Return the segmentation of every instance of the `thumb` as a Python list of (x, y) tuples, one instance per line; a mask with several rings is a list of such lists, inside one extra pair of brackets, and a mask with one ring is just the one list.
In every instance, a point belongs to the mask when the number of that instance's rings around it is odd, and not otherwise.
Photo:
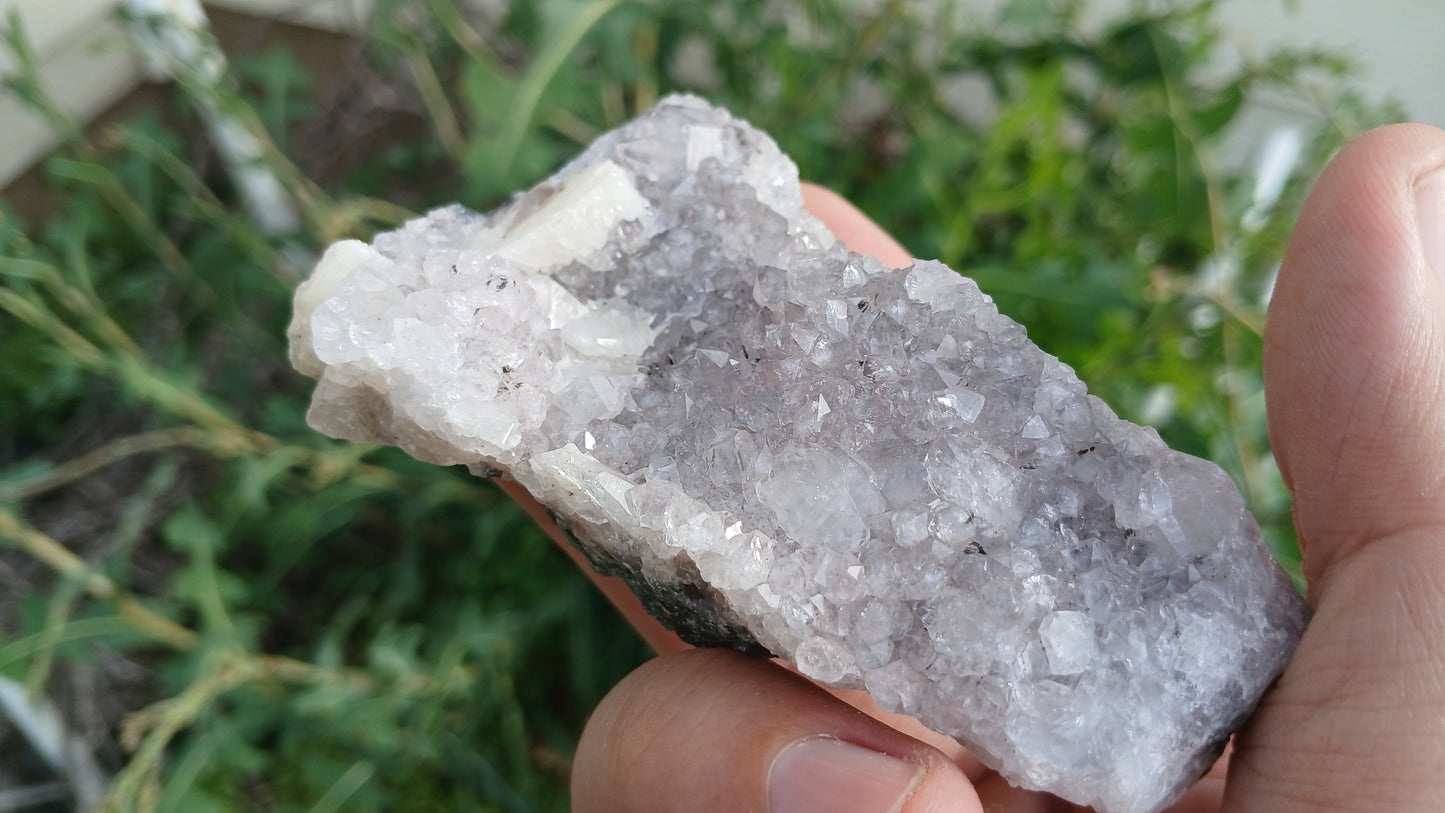
[(641, 666), (613, 689), (590, 718), (578, 746), (572, 774), (573, 813), (630, 813), (634, 811), (687, 811), (695, 813), (917, 813), (982, 811), (979, 800), (964, 772), (943, 753), (864, 714), (809, 681), (770, 662), (752, 659), (727, 650), (691, 650), (664, 655)]
[(1279, 276), (1265, 335), (1265, 379), (1272, 445), (1294, 499), (1294, 510), (1315, 616), (1288, 669), (1236, 743), (1226, 798), (1242, 811), (1432, 809), (1445, 787), (1445, 132), (1413, 124), (1373, 130), (1346, 147), (1323, 174), (1306, 203)]
[(1445, 392), (1445, 141), (1445, 133), (1426, 126), (1402, 125), (1375, 130), (1347, 146), (1328, 169), (1307, 201), (1280, 274), (1266, 332), (1265, 367), (1271, 433), (1281, 468), (1294, 493), (1297, 527), (1304, 541), (1307, 573), (1315, 590), (1334, 565), (1376, 539), (1445, 519)]

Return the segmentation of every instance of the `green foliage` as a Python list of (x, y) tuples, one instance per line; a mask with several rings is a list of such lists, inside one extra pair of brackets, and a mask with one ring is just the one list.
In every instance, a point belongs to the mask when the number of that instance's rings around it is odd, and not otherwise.
[[(994, 21), (948, 13), (921, 19), (909, 3), (565, 0), (515, 4), (493, 21), (443, 0), (384, 0), (363, 43), (374, 79), (417, 101), (432, 137), (386, 139), (332, 189), (318, 189), (295, 162), (301, 124), (325, 114), (297, 58), (280, 50), (241, 63), (218, 91), (179, 81), (178, 99), (235, 116), (265, 144), (266, 158), (304, 216), (301, 235), (264, 236), (204, 152), (195, 114), (147, 115), (88, 135), (44, 97), (14, 17), (7, 38), (21, 68), (6, 84), (58, 130), (66, 145), (46, 162), (47, 185), (64, 207), (42, 222), (21, 224), (7, 205), (0, 217), (0, 563), (27, 589), (0, 607), (0, 673), (44, 691), (58, 672), (89, 662), (142, 662), (151, 676), (115, 727), (113, 810), (562, 810), (568, 759), (585, 714), (646, 652), (530, 521), (490, 486), (463, 473), (419, 464), (392, 450), (332, 442), (305, 428), (308, 384), (288, 368), (283, 338), (299, 253), (392, 224), (405, 213), (369, 195), (486, 208), (546, 175), (590, 140), (677, 89), (701, 92), (776, 135), (807, 177), (846, 193), (920, 256), (938, 256), (971, 276), (1128, 418), (1153, 421), (1172, 445), (1218, 460), (1236, 477), (1283, 557), (1293, 549), (1285, 494), (1268, 453), (1259, 372), (1262, 299), (1307, 182), (1331, 151), (1384, 114), (1335, 89), (1346, 68), (1328, 54), (1278, 53), (1230, 69), (1213, 64), (1212, 2), (1155, 3), (1111, 24), (1084, 26), (1082, 3), (1015, 0)], [(1277, 205), (1246, 222), (1254, 192), (1250, 172), (1226, 163), (1221, 148), (1249, 93), (1265, 87), (1317, 105), (1321, 122)]]

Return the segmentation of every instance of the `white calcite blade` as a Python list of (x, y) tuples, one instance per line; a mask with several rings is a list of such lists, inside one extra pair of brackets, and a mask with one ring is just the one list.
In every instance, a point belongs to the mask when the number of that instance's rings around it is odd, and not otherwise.
[(551, 509), (598, 569), (625, 577), (657, 617), (691, 642), (779, 655), (826, 685), (867, 688), (880, 705), (954, 736), (1012, 782), (1115, 813), (1146, 813), (1171, 802), (1205, 770), (1290, 657), (1308, 610), (1269, 554), (1232, 481), (1215, 465), (1168, 449), (1153, 430), (1120, 420), (1064, 365), (1042, 351), (971, 282), (933, 261), (897, 271), (846, 250), (803, 208), (795, 167), (766, 135), (693, 97), (670, 97), (647, 115), (603, 137), (553, 178), (488, 216), (445, 207), (374, 240), (334, 245), (297, 295), (291, 350), (297, 368), (320, 379), (308, 419), (332, 437), (396, 444), (421, 459), (514, 478)]

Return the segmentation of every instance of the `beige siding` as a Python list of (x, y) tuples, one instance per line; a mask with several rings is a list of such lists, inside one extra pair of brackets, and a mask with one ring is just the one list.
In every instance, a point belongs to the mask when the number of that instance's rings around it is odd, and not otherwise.
[(1229, 41), (1243, 53), (1259, 54), (1271, 48), (1319, 46), (1348, 56), (1359, 64), (1359, 84), (1375, 96), (1392, 95), (1403, 103), (1411, 118), (1445, 128), (1445, 3), (1440, 0), (1394, 0), (1370, 2), (1353, 0), (1229, 0), (1220, 4), (1220, 20), (1229, 33)]
[(373, 0), (314, 0), (310, 3), (303, 0), (216, 0), (212, 2), (208, 0), (206, 4), (239, 12), (272, 17), (304, 25), (308, 25), (336, 31), (360, 31), (374, 4)]
[[(0, 8), (5, 17), (17, 10), (40, 64), (43, 86), (62, 107), (83, 120), (92, 119), (143, 79), (142, 69), (113, 15), (120, 0), (2, 0)], [(49, 129), (9, 95), (0, 91), (0, 188), (27, 169), (54, 146), (55, 140)], [(334, 30), (357, 30), (372, 5), (372, 0), (226, 0), (209, 5), (264, 15)], [(9, 54), (0, 53), (0, 72), (9, 73), (14, 67)]]
[[(111, 2), (104, 0), (24, 0), (2, 3), (7, 15), (17, 7), (41, 68), (43, 86), (62, 107), (83, 120), (95, 116), (140, 80), (139, 66), (129, 54), (123, 36), (110, 17)], [(30, 166), (54, 145), (50, 129), (8, 94), (0, 93), (0, 187)], [(14, 65), (8, 53), (0, 54), (0, 70), (9, 73)]]

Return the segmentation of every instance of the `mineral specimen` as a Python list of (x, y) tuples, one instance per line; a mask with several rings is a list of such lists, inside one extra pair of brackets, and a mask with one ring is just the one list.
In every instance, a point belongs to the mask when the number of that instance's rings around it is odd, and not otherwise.
[(294, 366), (319, 380), (309, 422), (332, 437), (396, 444), (421, 459), (514, 478), (553, 511), (599, 571), (623, 576), (659, 618), (691, 642), (775, 654), (826, 685), (866, 688), (880, 705), (952, 735), (1013, 782), (1115, 813), (1154, 811), (1175, 798), (1202, 773), (1286, 662), (1305, 624), (1306, 607), (1269, 555), (1233, 484), (1215, 465), (1168, 449), (1154, 431), (1119, 420), (1066, 366), (1037, 348), (974, 284), (934, 261), (896, 270), (846, 250), (803, 207), (795, 168), (766, 135), (693, 97), (671, 97), (645, 116), (601, 138), (553, 178), (487, 216), (445, 207), (374, 240), (333, 245), (298, 293), (291, 335)]

